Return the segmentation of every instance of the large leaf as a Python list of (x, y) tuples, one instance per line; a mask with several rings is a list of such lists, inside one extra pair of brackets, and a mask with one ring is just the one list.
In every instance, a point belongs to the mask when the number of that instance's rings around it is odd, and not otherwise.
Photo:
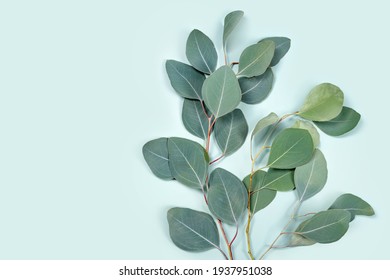
[[(303, 235), (293, 233), (290, 240), (288, 247), (305, 246), (316, 244), (316, 242), (303, 236)], [(300, 232), (310, 220), (310, 219), (304, 221), (296, 228), (295, 232)]]
[(296, 188), (298, 195), (300, 201), (304, 201), (313, 196), (322, 190), (326, 183), (327, 179), (327, 165), (324, 156), (320, 150), (316, 149), (312, 158), (309, 162), (304, 165), (297, 167), (295, 171), (294, 178)]
[(244, 185), (235, 175), (221, 168), (217, 168), (211, 173), (209, 183), (210, 188), (207, 197), (209, 210), (219, 219), (228, 224), (237, 225), (242, 214), (244, 213), (247, 206), (248, 195)]
[(291, 169), (304, 164), (308, 162), (311, 158), (313, 153), (313, 142), (310, 133), (306, 130), (294, 128), (287, 128), (279, 133), (275, 138), (272, 144), (268, 162), (268, 166), (272, 168), (285, 169)]
[(358, 125), (361, 115), (357, 112), (351, 108), (344, 106), (340, 114), (335, 118), (328, 121), (322, 122), (314, 122), (318, 128), (319, 128), (324, 132), (329, 135), (333, 136), (337, 136), (342, 135), (350, 131)]
[(266, 188), (278, 191), (289, 191), (293, 189), (294, 189), (295, 185), (294, 184), (294, 172), (293, 170), (285, 169), (287, 170), (279, 169), (275, 169), (271, 168), (267, 171), (264, 182), (263, 187)]
[(268, 40), (255, 44), (254, 44), (246, 48), (242, 53), (239, 59), (239, 64), (238, 75), (246, 77), (250, 77), (262, 75), (266, 71), (270, 64), (274, 54), (275, 48), (275, 44), (272, 40)]
[(223, 41), (223, 48), (226, 49), (227, 40), (230, 35), (241, 19), (243, 17), (244, 13), (243, 11), (238, 10), (236, 11), (231, 12), (225, 17), (224, 22)]
[(217, 118), (229, 113), (235, 109), (240, 102), (241, 98), (241, 92), (238, 81), (232, 69), (228, 66), (223, 66), (218, 69), (211, 75), (207, 78), (203, 85), (202, 90), (202, 95), (206, 105), (214, 115)]
[(261, 42), (266, 40), (270, 40), (274, 42), (275, 44), (275, 50), (274, 55), (270, 64), (271, 68), (272, 67), (279, 63), (279, 61), (283, 58), (290, 48), (291, 42), (292, 41), (288, 38), (284, 37), (269, 37), (259, 41)]
[(185, 99), (183, 104), (182, 117), (183, 123), (186, 129), (192, 134), (203, 139), (207, 139), (209, 123), (207, 115), (205, 113), (200, 101), (194, 100)]
[(199, 72), (189, 65), (183, 63), (178, 61), (172, 60), (166, 60), (166, 70), (172, 86), (178, 94), (185, 98), (196, 99), (201, 100), (202, 98), (201, 92), (203, 84), (205, 80), (205, 75)]
[(256, 104), (262, 102), (269, 94), (272, 88), (274, 77), (272, 70), (269, 67), (265, 72), (265, 73), (259, 76), (251, 77), (252, 78), (241, 77), (239, 80), (240, 87), (242, 92), (242, 102), (249, 104)]
[(338, 116), (342, 110), (344, 99), (344, 95), (340, 88), (332, 84), (328, 83), (323, 83), (313, 88), (308, 95), (305, 100), (303, 105), (299, 111), (298, 115), (306, 119), (314, 121), (328, 121)]
[(278, 122), (279, 118), (274, 112), (271, 113), (265, 117), (259, 120), (255, 126), (255, 127), (252, 132), (251, 136), (251, 140), (258, 134), (270, 126), (275, 124)]
[(195, 188), (203, 188), (206, 180), (208, 164), (208, 157), (206, 152), (203, 147), (199, 144), (193, 141), (187, 139), (181, 138), (173, 137), (168, 139), (169, 163), (170, 168), (173, 176), (177, 180), (187, 186)]
[(198, 70), (202, 72), (207, 74), (211, 74), (216, 68), (218, 57), (215, 47), (212, 41), (205, 34), (195, 28), (190, 34), (187, 40), (186, 47), (186, 55), (188, 60), (193, 67)]
[(215, 138), (218, 145), (222, 151), (224, 155), (229, 155), (233, 153), (237, 150), (244, 144), (246, 137), (248, 133), (248, 126), (244, 115), (240, 109), (236, 109), (228, 114), (218, 119), (215, 124), (214, 131)]
[(142, 150), (144, 158), (152, 172), (158, 177), (162, 179), (169, 180), (173, 179), (169, 166), (168, 149), (167, 142), (169, 138), (158, 138), (148, 142), (144, 145)]
[(208, 214), (190, 209), (186, 208), (180, 208), (176, 207), (169, 210), (167, 214), (170, 236), (175, 245), (184, 250), (196, 252), (209, 250), (214, 248), (219, 249), (219, 245), (220, 243), (218, 229), (212, 217)]
[(263, 188), (266, 175), (266, 171), (258, 170), (253, 174), (252, 179), (252, 184), (251, 189), (250, 186), (250, 175), (246, 176), (243, 181), (248, 191), (250, 189), (250, 210), (252, 215), (268, 206), (274, 199), (276, 196), (276, 191), (271, 189)]
[(305, 129), (309, 132), (311, 136), (313, 141), (314, 147), (316, 147), (319, 145), (320, 141), (320, 136), (317, 130), (314, 125), (310, 122), (302, 120), (297, 120), (292, 127), (292, 128), (296, 128)]
[(371, 205), (359, 197), (348, 193), (349, 194), (344, 194), (337, 198), (333, 204), (331, 205), (329, 209), (343, 209), (349, 211), (351, 214), (351, 221), (354, 219), (355, 215), (360, 215), (371, 216), (375, 214), (375, 213)]
[(295, 233), (303, 236), (304, 237), (319, 243), (329, 243), (334, 242), (338, 240), (345, 234), (348, 229), (351, 215), (348, 211), (344, 210), (336, 209), (331, 210), (323, 211), (316, 214), (308, 220), (303, 222), (295, 231)]

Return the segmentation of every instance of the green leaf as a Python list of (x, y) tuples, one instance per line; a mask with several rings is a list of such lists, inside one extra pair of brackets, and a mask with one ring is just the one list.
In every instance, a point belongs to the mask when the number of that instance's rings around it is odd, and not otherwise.
[(233, 153), (237, 150), (244, 144), (246, 137), (248, 133), (248, 126), (244, 115), (240, 109), (236, 109), (230, 113), (225, 115), (217, 120), (214, 127), (215, 137), (217, 143), (224, 155), (229, 155)]
[(255, 136), (270, 126), (275, 124), (278, 122), (279, 118), (274, 112), (271, 113), (265, 117), (259, 120), (256, 125), (252, 132), (251, 137), (251, 142)]
[(207, 78), (203, 85), (202, 90), (202, 95), (206, 105), (214, 115), (217, 118), (227, 114), (234, 110), (240, 102), (241, 98), (241, 91), (236, 77), (232, 69), (228, 66), (223, 66), (218, 69), (211, 75)]
[(203, 84), (206, 78), (204, 74), (199, 72), (189, 65), (183, 63), (178, 61), (172, 60), (166, 60), (166, 69), (170, 82), (172, 86), (178, 94), (185, 98), (196, 99), (201, 100), (202, 98), (201, 92)]
[(316, 242), (310, 239), (304, 237), (304, 236), (297, 234), (292, 234), (288, 247), (306, 246), (308, 246), (316, 244)]
[(193, 67), (199, 71), (207, 74), (211, 74), (216, 68), (218, 57), (215, 47), (213, 43), (210, 38), (200, 31), (195, 28), (190, 34), (187, 40), (186, 47), (186, 55), (188, 60)]
[(152, 172), (158, 177), (162, 179), (169, 180), (173, 179), (169, 166), (168, 149), (167, 142), (169, 138), (157, 138), (159, 139), (152, 140), (148, 142), (144, 145), (142, 150), (144, 158)]
[(201, 145), (193, 141), (187, 139), (181, 138), (173, 137), (168, 139), (169, 163), (170, 169), (175, 179), (187, 186), (195, 188), (203, 188), (206, 180), (208, 165), (207, 153)]
[(167, 214), (167, 220), (168, 220), (170, 236), (175, 245), (180, 248), (187, 251), (197, 252), (209, 250), (215, 248), (219, 250), (219, 245), (220, 243), (218, 229), (212, 217), (208, 214), (190, 209), (186, 208), (180, 208), (176, 207), (169, 210)]
[(349, 211), (351, 214), (351, 221), (354, 219), (355, 215), (360, 215), (371, 216), (375, 214), (375, 213), (371, 205), (359, 197), (352, 194), (347, 193), (342, 195), (335, 200), (335, 202), (331, 205), (329, 209), (343, 209)]
[(294, 172), (293, 170), (285, 169), (287, 170), (276, 169), (270, 168), (267, 172), (265, 178), (263, 186), (265, 188), (271, 189), (277, 191), (289, 191), (293, 189), (294, 189), (295, 185), (294, 184)]
[(269, 67), (265, 72), (265, 73), (259, 76), (251, 77), (252, 78), (241, 77), (239, 80), (240, 87), (242, 92), (242, 102), (249, 104), (257, 104), (263, 101), (269, 94), (272, 88), (274, 77), (272, 70)]
[(283, 169), (291, 169), (304, 164), (308, 162), (311, 158), (313, 153), (313, 142), (310, 133), (306, 130), (294, 128), (287, 128), (280, 132), (275, 138), (272, 144), (268, 162), (268, 166), (272, 168)]
[(272, 40), (267, 40), (256, 44), (254, 44), (246, 48), (242, 53), (239, 59), (239, 67), (237, 75), (248, 77), (258, 76), (263, 74), (269, 66), (273, 57), (275, 49), (275, 44)]
[(309, 162), (304, 165), (297, 167), (295, 171), (294, 178), (296, 188), (298, 195), (300, 201), (304, 201), (313, 196), (322, 190), (326, 183), (327, 179), (327, 164), (324, 156), (320, 150), (316, 149), (312, 158)]
[(275, 44), (275, 52), (271, 62), (270, 65), (272, 67), (279, 63), (279, 62), (285, 55), (289, 50), (290, 49), (291, 41), (289, 38), (283, 37), (269, 37), (260, 41), (259, 43), (266, 40), (270, 40), (274, 42)]
[(250, 187), (250, 174), (245, 177), (243, 181), (243, 182), (245, 186), (249, 192), (254, 192), (260, 190), (264, 188), (264, 183), (267, 172), (266, 172), (262, 170), (257, 170), (252, 176), (252, 183)]
[(194, 100), (185, 99), (183, 104), (182, 117), (183, 123), (186, 129), (192, 134), (203, 139), (206, 139), (208, 134), (208, 129), (209, 125), (208, 118), (205, 113), (200, 101)]
[(360, 120), (361, 116), (360, 114), (351, 108), (344, 106), (340, 114), (335, 118), (328, 121), (322, 122), (314, 122), (316, 126), (320, 129), (325, 133), (332, 136), (339, 136), (344, 134), (350, 131), (356, 127)]
[(221, 168), (217, 168), (211, 173), (209, 183), (210, 188), (208, 192), (208, 206), (212, 214), (227, 224), (236, 225), (238, 224), (240, 218), (245, 211), (246, 207), (247, 207), (248, 195), (244, 185), (235, 175)]
[(295, 231), (295, 233), (303, 236), (304, 237), (319, 243), (329, 243), (334, 242), (338, 240), (345, 234), (348, 229), (351, 215), (348, 211), (344, 210), (336, 209), (331, 210), (323, 211), (316, 214), (308, 220), (303, 222)]
[(223, 41), (223, 48), (226, 49), (227, 40), (230, 35), (241, 19), (243, 17), (244, 13), (243, 11), (238, 10), (236, 11), (231, 12), (225, 17), (224, 22)]
[(320, 136), (317, 130), (311, 122), (301, 120), (297, 120), (292, 127), (292, 128), (296, 128), (305, 129), (309, 132), (311, 136), (313, 141), (314, 147), (316, 147), (319, 145), (320, 141)]
[(317, 121), (328, 121), (338, 116), (342, 110), (344, 99), (344, 95), (340, 88), (332, 84), (328, 83), (324, 83), (315, 87), (311, 90), (299, 112), (298, 115), (308, 120)]

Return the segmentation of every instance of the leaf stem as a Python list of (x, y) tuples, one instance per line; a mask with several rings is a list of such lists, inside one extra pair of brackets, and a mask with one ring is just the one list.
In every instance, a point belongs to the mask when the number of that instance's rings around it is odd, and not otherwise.
[(251, 172), (249, 181), (248, 192), (248, 203), (247, 207), (248, 213), (248, 218), (247, 223), (246, 230), (247, 250), (249, 256), (251, 260), (255, 260), (255, 256), (254, 258), (251, 248), (251, 246), (250, 229), (252, 216), (251, 209), (251, 200), (252, 186), (254, 170), (255, 160), (252, 160), (251, 167)]
[(209, 165), (211, 165), (216, 162), (223, 158), (225, 155), (226, 154), (222, 154), (222, 155), (215, 159), (210, 162)]
[(231, 244), (228, 239), (225, 231), (221, 220), (219, 219), (218, 218), (218, 223), (220, 227), (222, 235), (224, 239), (227, 246), (230, 259), (231, 260), (233, 260), (233, 256), (232, 251)]

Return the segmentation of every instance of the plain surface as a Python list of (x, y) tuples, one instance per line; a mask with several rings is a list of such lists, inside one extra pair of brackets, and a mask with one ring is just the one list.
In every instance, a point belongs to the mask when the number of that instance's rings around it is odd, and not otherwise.
[[(387, 243), (390, 229), (388, 171), (388, 73), (390, 41), (388, 34), (389, 8), (387, 1), (315, 1), (307, 0), (285, 1), (205, 1), (122, 1), (1, 1), (0, 9), (0, 259), (221, 259), (218, 250), (195, 254), (179, 250), (169, 239), (165, 212), (172, 206), (185, 206), (200, 210), (207, 210), (200, 195), (195, 191), (177, 183), (163, 181), (153, 176), (143, 159), (141, 151), (144, 142), (163, 136), (179, 136), (197, 140), (187, 132), (181, 122), (181, 99), (170, 86), (164, 67), (165, 59), (185, 61), (185, 42), (190, 31), (196, 27), (211, 37), (221, 55), (223, 18), (230, 11), (238, 9), (245, 11), (244, 19), (229, 40), (229, 56), (235, 61), (243, 48), (267, 36), (286, 36), (292, 39), (292, 46), (288, 54), (274, 70), (276, 79), (272, 93), (263, 103), (254, 106), (240, 105), (245, 111), (250, 130), (260, 118), (272, 111), (282, 114), (297, 110), (309, 90), (318, 83), (331, 82), (341, 87), (346, 96), (345, 104), (362, 113), (362, 121), (352, 133), (335, 138), (321, 134), (321, 147), (328, 161), (329, 177), (325, 189), (302, 206), (302, 213), (326, 208), (342, 193), (350, 192), (362, 197), (372, 204), (376, 212), (375, 218), (358, 217), (345, 237), (337, 243), (274, 251), (269, 254), (269, 259), (390, 259)], [(271, 242), (284, 223), (294, 200), (293, 193), (284, 193), (266, 210), (256, 215), (253, 228), (253, 244), (257, 256)], [(250, 167), (247, 140), (243, 149), (222, 161), (219, 166), (227, 168), (241, 178), (248, 174)], [(245, 241), (241, 232), (236, 244), (236, 258), (245, 258)]]

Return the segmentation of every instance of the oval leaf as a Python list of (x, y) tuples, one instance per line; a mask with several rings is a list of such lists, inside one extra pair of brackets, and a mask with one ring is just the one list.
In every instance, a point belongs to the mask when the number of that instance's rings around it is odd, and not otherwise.
[(275, 44), (275, 50), (274, 55), (270, 64), (271, 68), (272, 67), (279, 63), (279, 62), (285, 55), (289, 50), (290, 49), (291, 41), (289, 38), (283, 37), (269, 37), (259, 41), (261, 42), (266, 40), (270, 40), (274, 42)]
[(166, 69), (170, 82), (172, 86), (178, 94), (185, 98), (195, 99), (202, 100), (201, 90), (205, 79), (205, 75), (199, 72), (189, 65), (173, 60), (166, 60)]
[(304, 201), (313, 196), (322, 190), (326, 183), (327, 179), (327, 164), (324, 156), (320, 150), (316, 149), (312, 158), (309, 162), (304, 165), (297, 167), (295, 171), (294, 178), (296, 188), (298, 195), (300, 201)]
[(293, 189), (294, 189), (295, 185), (294, 184), (294, 171), (292, 170), (288, 170), (276, 169), (270, 168), (267, 172), (265, 178), (263, 186), (265, 188), (271, 189), (277, 191), (289, 191)]
[(344, 134), (350, 131), (356, 127), (360, 120), (361, 116), (360, 114), (351, 108), (344, 106), (340, 114), (335, 118), (325, 122), (314, 122), (318, 128), (322, 130), (325, 133), (332, 136), (339, 136)]
[(238, 10), (236, 11), (231, 12), (225, 17), (224, 22), (223, 41), (223, 46), (225, 50), (226, 48), (227, 40), (230, 35), (241, 19), (243, 17), (244, 13), (243, 11)]
[(250, 174), (245, 177), (243, 181), (244, 184), (248, 191), (249, 192), (253, 193), (254, 192), (263, 189), (265, 179), (267, 172), (266, 172), (262, 170), (257, 170), (252, 176), (252, 182), (250, 182)]
[(319, 243), (329, 243), (334, 242), (338, 240), (345, 234), (348, 229), (351, 215), (348, 211), (344, 210), (336, 209), (331, 210), (323, 211), (316, 214), (311, 218), (303, 222), (297, 229), (295, 233), (303, 236), (304, 237)]
[(242, 182), (233, 174), (221, 168), (217, 168), (211, 173), (209, 183), (210, 187), (207, 198), (208, 200), (208, 206), (211, 212), (219, 219), (228, 224), (237, 225), (240, 218), (245, 211), (247, 206), (248, 196), (247, 192)]
[(180, 208), (173, 208), (168, 211), (167, 216), (169, 227), (170, 236), (175, 245), (180, 248), (187, 251), (197, 252), (209, 250), (214, 248), (219, 249), (219, 245), (220, 243), (218, 229), (212, 217), (208, 214), (190, 209), (186, 208)]
[(190, 34), (187, 40), (186, 47), (186, 55), (188, 60), (193, 67), (198, 70), (204, 73), (209, 74), (215, 71), (217, 63), (218, 57), (215, 47), (213, 43), (208, 36), (207, 36), (202, 32), (196, 29), (190, 33)]
[(311, 136), (308, 131), (302, 129), (292, 128), (287, 128), (278, 134), (275, 138), (272, 144), (268, 162), (268, 166), (272, 168), (283, 169), (291, 169), (304, 164), (308, 162), (311, 158), (313, 153), (313, 142)]
[(299, 111), (298, 115), (306, 119), (314, 121), (328, 121), (338, 116), (342, 110), (344, 99), (344, 95), (340, 88), (332, 84), (328, 83), (323, 83), (313, 88), (307, 96), (303, 105)]
[(319, 145), (320, 141), (320, 136), (317, 130), (312, 123), (308, 122), (309, 121), (297, 120), (292, 127), (292, 128), (296, 128), (305, 129), (309, 132), (311, 136), (313, 141), (314, 147), (316, 147)]
[(169, 163), (170, 169), (175, 179), (187, 186), (195, 188), (203, 188), (206, 180), (208, 165), (207, 153), (201, 145), (193, 141), (186, 139), (173, 137), (168, 139)]
[(208, 118), (202, 106), (200, 101), (194, 100), (185, 99), (183, 104), (182, 117), (183, 123), (186, 129), (192, 134), (203, 139), (207, 139), (209, 123)]
[(159, 139), (152, 140), (148, 142), (144, 145), (142, 150), (144, 158), (152, 172), (158, 177), (162, 179), (169, 180), (173, 179), (169, 166), (168, 151), (168, 145), (167, 147), (168, 138), (157, 138)]
[(259, 120), (256, 125), (252, 132), (251, 136), (251, 140), (253, 140), (253, 136), (254, 138), (256, 135), (264, 130), (270, 126), (275, 124), (278, 122), (279, 118), (274, 112), (271, 113), (265, 117)]
[(276, 192), (275, 190), (267, 189), (261, 189), (251, 194), (251, 200), (250, 205), (251, 213), (254, 214), (261, 210), (265, 208), (273, 201), (276, 196)]
[(224, 155), (229, 155), (233, 153), (237, 150), (244, 144), (246, 137), (248, 133), (248, 126), (244, 115), (240, 109), (235, 109), (234, 111), (222, 117), (216, 121), (214, 129), (215, 134), (215, 138), (217, 143)]
[(228, 66), (223, 66), (218, 69), (211, 75), (207, 78), (203, 85), (202, 90), (202, 95), (206, 105), (214, 115), (217, 118), (227, 114), (234, 110), (240, 102), (241, 98), (241, 91), (236, 77), (232, 69)]
[(343, 209), (349, 211), (351, 214), (351, 221), (354, 219), (355, 215), (360, 215), (371, 216), (375, 214), (375, 213), (371, 205), (359, 197), (352, 194), (343, 194), (335, 200), (335, 202), (331, 205), (329, 209)]
[(272, 88), (274, 77), (272, 70), (269, 67), (264, 74), (250, 78), (242, 77), (239, 80), (240, 87), (242, 92), (242, 102), (249, 104), (256, 104), (262, 102), (269, 94)]
[(252, 77), (262, 75), (266, 71), (270, 64), (274, 54), (275, 48), (275, 44), (272, 40), (268, 40), (255, 44), (254, 44), (246, 48), (242, 53), (239, 59), (239, 67), (237, 75), (248, 77)]

